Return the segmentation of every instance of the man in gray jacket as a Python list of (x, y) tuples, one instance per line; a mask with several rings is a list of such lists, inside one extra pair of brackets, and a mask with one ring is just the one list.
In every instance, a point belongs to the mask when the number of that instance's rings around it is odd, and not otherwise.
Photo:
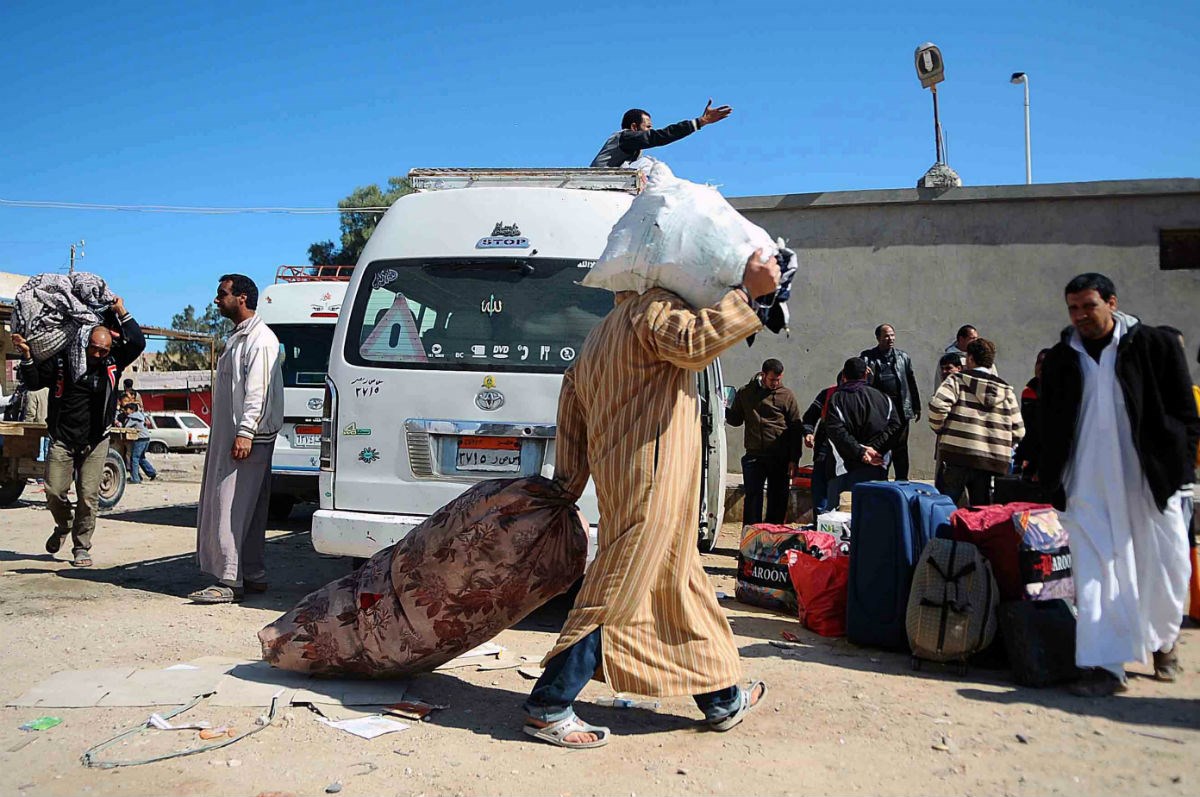
[(591, 163), (591, 167), (619, 168), (639, 158), (643, 150), (663, 146), (683, 138), (705, 126), (724, 119), (732, 113), (732, 107), (725, 105), (713, 109), (710, 98), (703, 113), (700, 117), (675, 123), (663, 129), (653, 129), (649, 112), (636, 108), (628, 110), (622, 118), (622, 129), (611, 135)]

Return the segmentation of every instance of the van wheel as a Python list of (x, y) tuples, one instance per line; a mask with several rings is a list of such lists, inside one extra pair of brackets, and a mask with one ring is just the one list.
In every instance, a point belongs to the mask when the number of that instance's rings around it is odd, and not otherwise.
[(15, 503), (23, 492), (27, 481), (23, 478), (13, 478), (12, 480), (0, 482), (0, 506), (7, 506)]
[(274, 521), (286, 521), (290, 516), (296, 502), (296, 500), (293, 496), (280, 494), (274, 494), (270, 497), (268, 509), (268, 517)]
[(148, 445), (147, 449), (148, 453), (157, 454), (165, 454), (169, 451), (168, 447), (163, 441), (153, 440)]
[(127, 478), (127, 469), (122, 457), (115, 450), (109, 450), (103, 466), (100, 480), (98, 504), (100, 509), (111, 509), (121, 500), (126, 486)]

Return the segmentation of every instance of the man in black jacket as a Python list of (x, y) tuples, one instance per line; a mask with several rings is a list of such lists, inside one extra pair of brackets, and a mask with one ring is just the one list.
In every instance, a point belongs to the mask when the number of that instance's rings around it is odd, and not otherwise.
[(829, 400), (844, 379), (840, 371), (835, 380), (835, 385), (822, 389), (814, 398), (802, 416), (803, 443), (805, 447), (813, 449), (813, 468), (811, 482), (814, 518), (829, 510), (828, 489), (829, 480), (835, 475), (830, 445), (825, 427), (825, 418)]
[(895, 439), (901, 429), (901, 417), (898, 409), (890, 397), (866, 383), (867, 363), (857, 356), (845, 362), (842, 374), (843, 380), (830, 398), (825, 420), (826, 432), (834, 454), (836, 475), (828, 484), (828, 503), (835, 507), (841, 492), (860, 482), (887, 479), (886, 455), (892, 450)]
[(703, 113), (700, 117), (675, 123), (663, 129), (653, 129), (649, 112), (637, 108), (628, 110), (622, 118), (622, 129), (610, 136), (592, 161), (591, 167), (619, 168), (639, 158), (643, 150), (666, 145), (683, 138), (705, 126), (726, 119), (732, 112), (732, 107), (725, 105), (713, 109), (710, 98)]
[(1085, 672), (1071, 690), (1083, 696), (1106, 696), (1126, 689), (1124, 664), (1153, 654), (1155, 677), (1164, 681), (1175, 681), (1179, 668), (1176, 646), (1190, 569), (1181, 488), (1192, 481), (1200, 428), (1184, 351), (1175, 336), (1118, 310), (1115, 286), (1104, 274), (1086, 273), (1075, 278), (1064, 288), (1071, 324), (1045, 358), (1042, 369), (1040, 403), (1042, 444), (1038, 472), (1069, 534), (1078, 613), (1075, 661)]
[(891, 398), (900, 416), (901, 426), (893, 441), (892, 458), (891, 462), (896, 480), (903, 481), (908, 479), (910, 468), (908, 446), (909, 426), (911, 421), (920, 419), (921, 402), (913, 368), (909, 354), (895, 347), (896, 335), (893, 325), (882, 324), (874, 330), (878, 346), (861, 352), (859, 356), (865, 360), (870, 371), (869, 384)]
[[(69, 533), (73, 538), (73, 567), (92, 566), (90, 551), (98, 508), (100, 482), (109, 448), (108, 430), (114, 421), (119, 382), (123, 369), (133, 362), (146, 347), (141, 328), (126, 309), (121, 298), (117, 297), (112, 306), (120, 327), (118, 340), (105, 326), (97, 325), (90, 332), (86, 349), (86, 369), (82, 375), (73, 376), (66, 352), (61, 352), (39, 364), (34, 363), (28, 343), (19, 335), (13, 335), (13, 343), (21, 354), (20, 377), (30, 390), (49, 387), (47, 430), (51, 443), (47, 456), (45, 481), (47, 505), (57, 525), (44, 546), (49, 554), (56, 554)], [(72, 480), (76, 488), (77, 499), (74, 507), (67, 498)]]

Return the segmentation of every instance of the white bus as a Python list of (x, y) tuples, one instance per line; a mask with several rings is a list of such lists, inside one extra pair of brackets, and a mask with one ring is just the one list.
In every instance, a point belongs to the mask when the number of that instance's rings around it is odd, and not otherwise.
[(317, 503), (322, 404), (325, 380), (334, 333), (353, 266), (280, 266), (275, 281), (261, 292), (257, 312), (280, 340), (284, 383), (285, 420), (277, 439), (272, 459), (272, 490), (268, 514), (275, 520), (287, 519), (297, 501)]
[[(334, 335), (326, 387), (321, 448), (320, 505), (311, 526), (314, 547), (323, 552), (363, 558), (394, 542), (477, 481), (496, 477), (553, 473), (556, 412), (562, 374), (574, 360), (587, 334), (613, 306), (613, 294), (577, 284), (604, 249), (610, 228), (628, 208), (642, 180), (637, 171), (600, 169), (470, 170), (414, 170), (409, 176), (417, 192), (400, 198), (384, 215), (358, 261)], [(724, 498), (725, 443), (719, 366), (715, 363), (699, 380), (706, 444), (705, 490), (696, 518), (701, 546), (712, 547), (719, 530)], [(599, 519), (594, 489), (590, 484), (578, 504), (593, 527)]]

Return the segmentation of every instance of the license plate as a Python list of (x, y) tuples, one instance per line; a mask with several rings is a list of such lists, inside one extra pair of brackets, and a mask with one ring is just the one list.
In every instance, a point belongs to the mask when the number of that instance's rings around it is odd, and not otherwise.
[(521, 459), (520, 442), (516, 437), (493, 437), (477, 436), (459, 438), (455, 467), (460, 471), (489, 472), (519, 472), (521, 468)]
[(295, 434), (293, 440), (294, 447), (320, 447), (320, 434)]

